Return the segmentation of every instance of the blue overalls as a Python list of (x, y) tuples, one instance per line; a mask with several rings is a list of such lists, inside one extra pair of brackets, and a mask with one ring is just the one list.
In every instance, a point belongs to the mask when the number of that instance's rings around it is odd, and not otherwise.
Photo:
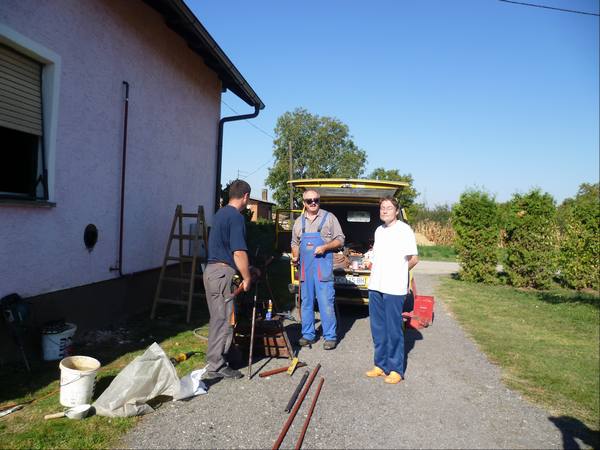
[(324, 340), (336, 341), (336, 320), (334, 306), (334, 298), (333, 255), (330, 251), (322, 255), (315, 255), (314, 250), (325, 243), (321, 236), (321, 231), (329, 213), (326, 213), (319, 225), (317, 232), (305, 233), (305, 216), (302, 214), (302, 233), (300, 239), (300, 268), (301, 292), (302, 336), (306, 339), (315, 340), (314, 309), (314, 300), (316, 296), (319, 307)]

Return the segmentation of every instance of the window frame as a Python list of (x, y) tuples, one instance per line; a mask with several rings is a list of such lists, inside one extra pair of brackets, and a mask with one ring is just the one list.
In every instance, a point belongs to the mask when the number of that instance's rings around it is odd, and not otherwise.
[(17, 203), (21, 205), (41, 203), (53, 205), (55, 197), (55, 177), (56, 143), (58, 116), (58, 106), (60, 87), (61, 59), (59, 55), (53, 51), (14, 30), (4, 24), (0, 24), (0, 43), (42, 64), (41, 88), (42, 112), (42, 135), (40, 141), (42, 158), (41, 165), (44, 193), (43, 198), (13, 198), (9, 195), (2, 195), (0, 204)]

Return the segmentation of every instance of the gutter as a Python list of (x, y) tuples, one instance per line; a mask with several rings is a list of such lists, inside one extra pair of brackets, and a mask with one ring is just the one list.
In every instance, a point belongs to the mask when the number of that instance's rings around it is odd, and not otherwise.
[(259, 104), (254, 104), (255, 109), (254, 113), (242, 115), (223, 117), (219, 122), (218, 134), (216, 170), (215, 191), (215, 212), (220, 208), (221, 186), (222, 155), (223, 139), (224, 123), (229, 122), (250, 119), (258, 116), (260, 109), (264, 108), (262, 102)]

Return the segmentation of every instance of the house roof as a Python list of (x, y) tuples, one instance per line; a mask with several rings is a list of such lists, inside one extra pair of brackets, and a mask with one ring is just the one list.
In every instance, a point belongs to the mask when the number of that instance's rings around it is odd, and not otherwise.
[(250, 197), (249, 200), (259, 203), (261, 203), (271, 205), (275, 205), (275, 203), (263, 200)]
[(144, 0), (144, 2), (161, 14), (169, 27), (183, 38), (191, 49), (202, 57), (206, 65), (217, 73), (225, 89), (229, 89), (249, 105), (263, 109), (265, 106), (259, 97), (227, 56), (185, 3), (181, 0)]

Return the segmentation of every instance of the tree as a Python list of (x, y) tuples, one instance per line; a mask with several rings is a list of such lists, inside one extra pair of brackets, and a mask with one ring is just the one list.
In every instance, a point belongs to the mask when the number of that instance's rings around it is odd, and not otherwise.
[(584, 183), (580, 186), (575, 199), (566, 199), (559, 209), (562, 220), (562, 230), (559, 260), (562, 282), (570, 287), (578, 289), (589, 288), (598, 290), (600, 286), (600, 189), (599, 183), (593, 184)]
[[(289, 179), (289, 165), (288, 146), (291, 142), (293, 157), (293, 179), (319, 178), (357, 178), (363, 173), (366, 162), (366, 153), (357, 147), (349, 134), (349, 127), (336, 118), (314, 115), (302, 108), (298, 108), (291, 112), (287, 112), (278, 118), (275, 130), (275, 136), (273, 154), (276, 162), (269, 170), (266, 183), (272, 190), (274, 200), (280, 205), (289, 206), (289, 187), (286, 183)], [(296, 193), (295, 203), (298, 207), (301, 203), (301, 193)]]
[(404, 188), (400, 189), (396, 196), (400, 206), (407, 209), (411, 207), (414, 203), (418, 193), (413, 186), (413, 178), (411, 174), (406, 174), (404, 175), (399, 173), (398, 169), (391, 169), (387, 170), (381, 167), (373, 170), (367, 178), (370, 179), (386, 181), (398, 181), (407, 182), (409, 185)]
[(551, 195), (538, 189), (534, 189), (526, 194), (515, 194), (511, 201), (510, 215), (507, 219), (505, 240), (506, 244), (506, 255), (505, 268), (510, 284), (517, 287), (530, 287), (540, 289), (549, 288), (556, 273), (557, 261), (558, 228), (556, 221), (556, 209), (554, 200)]
[(499, 238), (498, 215), (497, 205), (494, 199), (488, 193), (476, 190), (469, 190), (462, 194), (459, 201), (452, 210), (452, 224), (456, 232), (455, 245), (461, 267), (460, 272), (460, 278), (468, 281), (492, 283), (496, 281), (497, 249)]

